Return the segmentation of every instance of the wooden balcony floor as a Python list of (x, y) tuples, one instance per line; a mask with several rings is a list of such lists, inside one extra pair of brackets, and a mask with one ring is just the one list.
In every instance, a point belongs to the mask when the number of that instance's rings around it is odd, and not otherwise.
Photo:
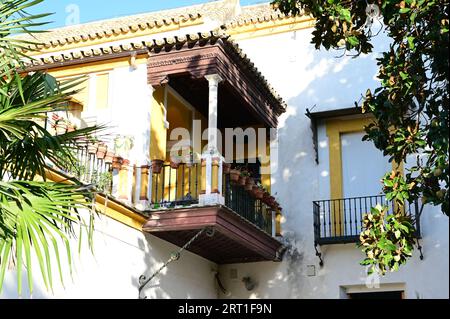
[(283, 244), (225, 206), (209, 206), (207, 207), (196, 207), (152, 212), (150, 217), (143, 227), (144, 231), (181, 247), (185, 244), (200, 230), (206, 227), (214, 228), (214, 235), (208, 236), (205, 231), (197, 238), (187, 250), (214, 262), (220, 264), (241, 263), (263, 261), (281, 261), (280, 253)]

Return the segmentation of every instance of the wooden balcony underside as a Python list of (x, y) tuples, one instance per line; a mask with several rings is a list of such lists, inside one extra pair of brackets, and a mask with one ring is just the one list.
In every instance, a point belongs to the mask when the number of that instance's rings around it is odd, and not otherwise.
[(188, 249), (190, 251), (216, 263), (221, 264), (263, 261), (280, 261), (279, 252), (283, 246), (280, 242), (226, 207), (222, 206), (212, 206), (210, 207), (195, 207), (156, 212), (152, 212), (151, 216), (143, 227), (144, 231), (181, 247), (193, 237), (197, 232), (205, 227), (211, 227), (215, 230), (211, 237), (204, 232)]

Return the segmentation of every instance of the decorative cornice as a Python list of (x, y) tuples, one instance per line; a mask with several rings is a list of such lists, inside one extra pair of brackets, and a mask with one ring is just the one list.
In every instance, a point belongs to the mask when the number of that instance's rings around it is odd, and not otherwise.
[(181, 27), (203, 22), (201, 18), (208, 18), (219, 23), (225, 30), (237, 30), (242, 26), (255, 25), (270, 21), (275, 22), (294, 18), (290, 15), (286, 15), (275, 9), (268, 3), (239, 7), (237, 0), (221, 0), (192, 6), (128, 16), (119, 18), (105, 20), (54, 29), (47, 32), (30, 35), (19, 35), (18, 39), (37, 43), (29, 46), (29, 52), (34, 53), (38, 51), (47, 52), (62, 50), (127, 39), (171, 30), (175, 27)]
[(161, 32), (163, 27), (173, 26), (187, 24), (198, 20), (203, 16), (199, 13), (195, 12), (182, 12), (178, 11), (174, 12), (172, 17), (167, 17), (165, 12), (140, 15), (102, 21), (50, 30), (41, 34), (25, 35), (17, 37), (21, 40), (29, 41), (35, 43), (28, 46), (30, 52), (51, 50), (55, 48), (62, 50), (67, 46), (71, 46), (79, 44), (79, 46), (88, 45), (92, 42), (103, 40), (110, 42), (126, 38), (135, 37), (153, 29), (157, 32)]
[[(39, 58), (33, 58), (24, 62), (29, 71), (59, 67), (69, 64), (80, 64), (98, 60), (104, 60), (131, 55), (135, 53), (142, 54), (146, 53), (156, 55), (161, 52), (169, 52), (172, 50), (191, 49), (197, 46), (203, 47), (221, 42), (224, 48), (235, 60), (242, 69), (249, 73), (253, 81), (263, 87), (271, 98), (272, 105), (277, 106), (275, 111), (278, 115), (285, 112), (286, 104), (251, 61), (248, 57), (230, 37), (221, 30), (214, 30), (216, 31), (189, 34), (182, 36), (178, 36), (119, 45), (111, 45), (100, 48), (81, 50), (52, 55)], [(195, 57), (189, 57), (171, 60), (149, 62), (151, 66), (159, 66), (186, 62), (203, 59), (212, 58), (211, 54), (206, 53)]]
[(158, 67), (162, 66), (171, 65), (189, 62), (196, 62), (214, 57), (214, 53), (207, 53), (209, 54), (204, 54), (188, 57), (179, 58), (168, 60), (161, 61), (149, 62), (148, 65), (150, 67)]
[(241, 27), (246, 25), (262, 23), (271, 21), (275, 21), (287, 19), (294, 17), (290, 14), (285, 14), (281, 13), (278, 9), (274, 9), (269, 3), (263, 3), (265, 4), (260, 4), (242, 7), (242, 12), (223, 26), (227, 29), (232, 29), (237, 27)]

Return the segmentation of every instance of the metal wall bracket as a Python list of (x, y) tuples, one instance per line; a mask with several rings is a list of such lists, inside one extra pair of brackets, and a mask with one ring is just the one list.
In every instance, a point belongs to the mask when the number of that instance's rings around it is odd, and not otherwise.
[(146, 285), (158, 275), (160, 274), (162, 270), (168, 266), (171, 263), (180, 259), (181, 253), (185, 250), (201, 235), (205, 232), (208, 237), (213, 237), (215, 233), (214, 228), (210, 227), (206, 227), (198, 231), (196, 235), (191, 238), (186, 244), (177, 251), (171, 253), (170, 258), (156, 271), (148, 278), (144, 274), (140, 276), (138, 282), (139, 282), (138, 295), (139, 299), (147, 299), (147, 296), (142, 296), (142, 291)]
[(319, 263), (320, 267), (323, 267), (324, 263), (322, 256), (322, 253), (318, 251), (317, 247), (318, 245), (316, 242), (314, 247), (315, 249), (316, 255), (319, 259), (320, 261)]
[(420, 253), (420, 257), (419, 255), (420, 260), (424, 260), (424, 257), (422, 249), (423, 248), (420, 244), (419, 239), (417, 239), (417, 247)]

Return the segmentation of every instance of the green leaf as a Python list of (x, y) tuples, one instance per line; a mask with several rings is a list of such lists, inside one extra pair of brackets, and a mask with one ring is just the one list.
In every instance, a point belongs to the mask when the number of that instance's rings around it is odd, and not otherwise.
[(407, 39), (409, 46), (410, 49), (413, 50), (415, 49), (415, 43), (414, 45), (415, 37), (411, 36), (408, 36)]
[(355, 47), (360, 43), (359, 39), (355, 36), (351, 36), (347, 38), (347, 42), (353, 47)]
[(346, 8), (342, 8), (342, 10), (341, 8), (339, 12), (340, 14), (340, 19), (343, 20), (347, 21), (347, 22), (351, 23), (351, 12), (350, 10)]

